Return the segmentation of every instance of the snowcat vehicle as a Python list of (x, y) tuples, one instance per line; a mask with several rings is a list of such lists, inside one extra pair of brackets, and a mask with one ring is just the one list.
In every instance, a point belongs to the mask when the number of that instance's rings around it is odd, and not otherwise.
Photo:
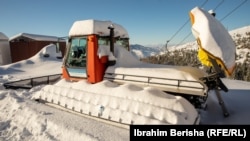
[[(152, 64), (142, 63), (135, 59), (131, 59), (134, 57), (129, 53), (130, 48), (129, 45), (129, 36), (126, 30), (120, 25), (108, 21), (86, 20), (84, 21), (78, 21), (74, 23), (69, 32), (69, 44), (62, 68), (63, 78), (73, 81), (77, 81), (82, 79), (86, 79), (91, 83), (97, 83), (104, 80), (110, 80), (120, 84), (127, 83), (133, 83), (138, 85), (155, 87), (163, 91), (175, 94), (180, 94), (189, 100), (198, 107), (201, 103), (201, 99), (205, 100), (210, 89), (214, 89), (219, 86), (222, 90), (227, 91), (226, 87), (219, 78), (224, 76), (224, 74), (231, 75), (233, 69), (231, 64), (234, 60), (234, 55), (228, 57), (231, 67), (230, 71), (221, 58), (214, 56), (219, 53), (217, 51), (208, 48), (208, 51), (202, 47), (200, 47), (199, 54), (199, 58), (203, 64), (204, 60), (210, 66), (217, 69), (215, 74), (208, 76), (204, 71), (197, 68), (185, 66), (175, 66)], [(226, 45), (221, 44), (225, 49), (221, 51), (221, 55), (233, 52), (233, 43), (231, 43), (220, 41)], [(206, 44), (210, 44), (202, 46), (213, 48), (218, 41), (214, 41), (214, 44), (210, 41)], [(191, 21), (194, 25), (194, 14), (190, 13)], [(220, 31), (221, 37), (226, 38), (228, 35)], [(210, 60), (206, 59), (200, 59), (205, 57), (202, 56), (209, 56)], [(209, 17), (211, 18), (210, 15), (204, 15), (203, 19)], [(198, 43), (201, 43), (201, 39), (197, 39)], [(116, 61), (116, 57), (120, 57), (117, 63)], [(223, 69), (218, 69), (218, 66), (222, 66)], [(119, 51), (124, 49), (128, 51)], [(203, 14), (207, 12), (199, 12)], [(214, 51), (211, 54), (210, 50)], [(177, 73), (179, 75), (172, 75)]]
[(118, 84), (131, 83), (142, 86), (147, 86), (154, 87), (166, 92), (170, 92), (176, 94), (181, 94), (192, 101), (194, 104), (200, 105), (199, 101), (207, 96), (208, 88), (200, 79), (206, 75), (203, 71), (197, 68), (184, 66), (174, 66), (151, 64), (141, 62), (133, 57), (129, 50), (130, 50), (129, 43), (129, 36), (126, 30), (120, 25), (109, 21), (87, 20), (82, 21), (76, 21), (71, 28), (69, 34), (68, 47), (62, 68), (62, 74), (64, 79), (72, 81), (78, 81), (82, 79), (87, 79), (88, 82), (93, 84), (105, 80), (109, 80), (118, 83)]
[[(200, 108), (205, 103), (210, 90), (220, 90), (229, 91), (220, 79), (222, 76), (229, 76), (233, 70), (233, 60), (234, 52), (232, 44), (227, 32), (225, 32), (220, 23), (206, 11), (196, 7), (190, 11), (190, 17), (192, 25), (192, 29), (200, 48), (200, 52), (198, 57), (203, 58), (202, 62), (209, 62), (209, 66), (215, 68), (214, 74), (207, 74), (205, 71), (198, 68), (186, 66), (177, 66), (153, 64), (142, 62), (137, 59), (130, 53), (129, 40), (129, 35), (125, 28), (118, 24), (108, 21), (93, 20), (93, 19), (74, 22), (69, 32), (69, 36), (67, 50), (64, 57), (62, 68), (62, 78), (68, 82), (75, 82), (80, 84), (84, 87), (82, 91), (79, 97), (86, 97), (88, 100), (92, 95), (83, 90), (90, 90), (91, 85), (97, 85), (101, 82), (111, 86), (110, 82), (122, 85), (131, 84), (142, 87), (151, 87), (163, 92), (166, 94), (179, 95), (188, 101), (196, 108)], [(94, 99), (95, 103), (102, 101), (98, 108), (88, 108), (92, 106), (86, 104), (89, 100), (84, 104), (84, 108), (80, 109), (78, 105), (82, 103), (77, 100), (79, 98), (72, 99), (74, 92), (67, 89), (60, 94), (57, 94), (60, 90), (55, 87), (47, 87), (40, 93), (39, 98), (50, 103), (56, 103), (74, 111), (127, 124), (145, 124), (166, 123), (164, 116), (169, 115), (161, 110), (166, 110), (163, 105), (168, 104), (164, 100), (165, 96), (161, 95), (157, 96), (152, 93), (150, 95), (152, 101), (144, 102), (146, 95), (146, 93), (139, 96), (137, 94), (120, 96), (113, 91), (107, 92), (107, 95), (98, 95), (98, 100)], [(121, 105), (113, 107), (108, 107), (107, 101), (104, 105), (102, 99), (114, 99), (114, 97), (119, 99)], [(139, 100), (144, 107), (150, 105), (148, 111), (138, 112), (139, 108), (131, 103), (136, 97), (138, 102)], [(220, 44), (213, 32), (222, 30), (221, 35), (226, 43)], [(197, 113), (191, 116), (195, 124), (200, 121)], [(133, 108), (122, 108), (125, 106), (133, 105)], [(206, 30), (200, 30), (201, 24)], [(96, 92), (93, 86), (91, 94)], [(229, 47), (231, 51), (223, 52)], [(147, 117), (147, 120), (142, 120), (142, 117)], [(186, 114), (190, 112), (196, 112), (186, 110)], [(156, 120), (155, 116), (161, 114)], [(84, 83), (80, 80), (87, 80)], [(182, 120), (187, 119), (186, 115)], [(122, 118), (129, 117), (129, 120)], [(130, 110), (129, 114), (126, 110)]]

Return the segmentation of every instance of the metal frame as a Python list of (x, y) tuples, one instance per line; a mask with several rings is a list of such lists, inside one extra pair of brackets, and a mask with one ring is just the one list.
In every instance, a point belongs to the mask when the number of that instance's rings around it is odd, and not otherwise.
[(59, 74), (49, 75), (37, 77), (29, 78), (16, 81), (8, 82), (4, 83), (3, 86), (7, 89), (16, 89), (20, 88), (25, 89), (30, 89), (35, 86), (37, 86), (43, 84), (50, 84), (55, 82), (59, 80), (60, 79), (62, 74), (61, 73)]
[[(205, 92), (204, 96), (206, 96), (208, 90), (206, 86), (202, 82), (198, 81), (184, 80), (174, 79), (166, 78), (154, 77), (146, 76), (130, 75), (126, 74), (112, 73), (105, 73), (104, 78), (112, 81), (125, 81), (136, 82), (149, 84), (153, 84), (163, 86), (175, 86), (179, 88), (189, 88), (199, 90), (203, 90)], [(177, 82), (177, 85), (173, 84), (162, 83), (158, 82), (152, 82), (152, 79), (164, 80), (173, 81)], [(189, 86), (185, 85), (181, 85), (181, 82), (188, 82), (193, 83), (200, 84), (201, 87)], [(147, 79), (147, 81), (135, 80), (131, 79), (127, 79), (124, 77), (132, 77), (139, 78), (143, 78)], [(116, 78), (116, 76), (121, 76), (120, 78)]]

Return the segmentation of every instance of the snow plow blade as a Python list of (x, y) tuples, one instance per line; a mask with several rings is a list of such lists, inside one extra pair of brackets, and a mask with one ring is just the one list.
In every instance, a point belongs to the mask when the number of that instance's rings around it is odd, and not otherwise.
[(133, 124), (159, 124), (163, 125), (178, 124), (199, 124), (200, 118), (198, 113), (196, 109), (185, 99), (179, 96), (175, 96), (167, 94), (163, 92), (153, 88), (145, 88), (130, 84), (119, 85), (115, 83), (105, 80), (101, 82), (95, 84), (91, 84), (84, 80), (77, 82), (73, 83), (63, 79), (57, 83), (53, 85), (48, 85), (43, 88), (34, 95), (33, 99), (37, 99), (45, 101), (68, 109), (82, 114), (91, 116), (122, 124), (130, 125)]

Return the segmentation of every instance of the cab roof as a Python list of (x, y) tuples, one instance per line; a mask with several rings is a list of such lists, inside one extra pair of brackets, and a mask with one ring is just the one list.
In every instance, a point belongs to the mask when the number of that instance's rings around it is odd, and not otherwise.
[(116, 37), (125, 38), (129, 38), (129, 36), (125, 28), (124, 28), (120, 25), (112, 22), (110, 21), (104, 21), (98, 20), (91, 19), (87, 20), (75, 21), (72, 26), (69, 32), (69, 37), (76, 36), (80, 36), (87, 35), (96, 34), (100, 36), (109, 36), (110, 32), (110, 28), (109, 30), (108, 27), (113, 26), (114, 28), (114, 36)]

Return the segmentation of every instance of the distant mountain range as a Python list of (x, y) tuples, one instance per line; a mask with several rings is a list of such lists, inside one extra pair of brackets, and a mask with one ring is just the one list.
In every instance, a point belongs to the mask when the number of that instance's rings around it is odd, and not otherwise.
[(132, 54), (138, 58), (144, 58), (149, 56), (153, 56), (159, 54), (162, 50), (161, 48), (157, 47), (147, 47), (137, 44), (133, 44), (135, 45), (130, 45), (131, 51)]

